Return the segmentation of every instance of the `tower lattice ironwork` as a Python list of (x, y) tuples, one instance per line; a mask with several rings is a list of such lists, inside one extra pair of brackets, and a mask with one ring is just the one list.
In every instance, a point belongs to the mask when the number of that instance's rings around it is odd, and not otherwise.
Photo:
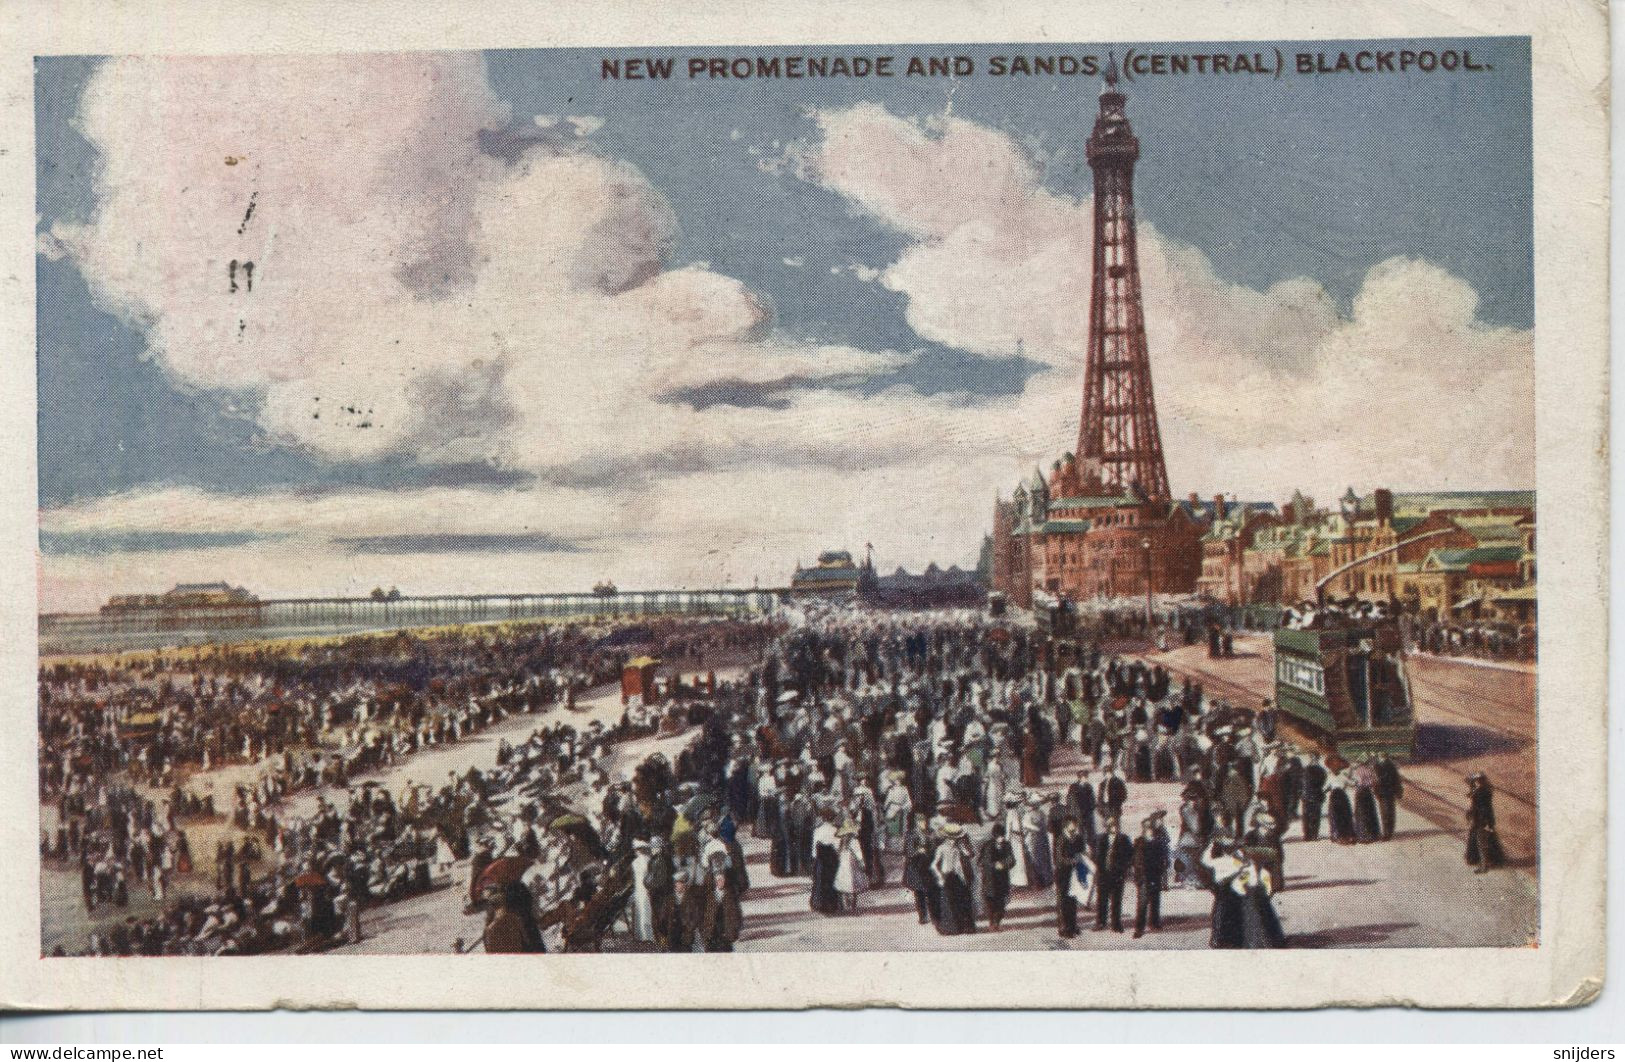
[(1087, 146), (1087, 159), (1094, 173), (1094, 240), (1089, 339), (1078, 455), (1087, 490), (1117, 495), (1133, 489), (1148, 500), (1165, 501), (1171, 497), (1154, 400), (1142, 304), (1133, 195), (1133, 171), (1140, 147), (1125, 113), (1125, 96), (1118, 90), (1115, 63), (1107, 67), (1097, 119)]

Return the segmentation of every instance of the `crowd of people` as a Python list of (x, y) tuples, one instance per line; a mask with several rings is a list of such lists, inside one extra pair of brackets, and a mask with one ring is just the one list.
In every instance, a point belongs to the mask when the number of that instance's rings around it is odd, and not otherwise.
[[(52, 667), (41, 674), (42, 795), (58, 805), (58, 832), (41, 837), (42, 854), (83, 867), (87, 910), (143, 884), (159, 912), (98, 927), (85, 949), (97, 955), (238, 954), (320, 950), (361, 941), (363, 909), (437, 892), (484, 926), (442, 946), (498, 952), (604, 949), (728, 951), (753, 933), (743, 904), (752, 889), (799, 878), (809, 912), (832, 919), (863, 919), (878, 889), (909, 897), (922, 930), (948, 936), (1031, 927), (1034, 913), (1064, 939), (1087, 931), (1156, 934), (1169, 889), (1211, 893), (1211, 946), (1272, 949), (1289, 943), (1275, 904), (1285, 889), (1288, 831), (1307, 843), (1366, 844), (1391, 840), (1404, 782), (1392, 759), (1318, 755), (1284, 742), (1273, 707), (1231, 704), (1157, 666), (1111, 654), (1098, 635), (1059, 639), (970, 611), (901, 613), (809, 604), (782, 620), (527, 629), (501, 638), (472, 634), (360, 639), (291, 651), (227, 650), (190, 660)], [(734, 677), (665, 684), (664, 696), (628, 697), (618, 723), (579, 725), (566, 709), (580, 691), (617, 679), (630, 656), (646, 653), (703, 667), (726, 649), (741, 663)], [(387, 766), (404, 776), (414, 755), (521, 715), (538, 717), (525, 731), (506, 726), (492, 761), (433, 781), (377, 782), (365, 776)], [(224, 820), (208, 880), (189, 849), (187, 816)], [(194, 785), (228, 763), (254, 766), (219, 810)], [(1486, 780), (1474, 832), (1484, 867), (1499, 861)], [(1196, 617), (1174, 629), (1190, 643), (1212, 630)], [(643, 739), (660, 747), (633, 755), (626, 744)], [(766, 857), (753, 869), (745, 843)], [(176, 874), (200, 879), (177, 891)]]
[(1531, 662), (1535, 659), (1537, 640), (1533, 624), (1518, 625), (1485, 622), (1452, 624), (1435, 622), (1419, 623), (1412, 626), (1411, 644), (1419, 651), (1441, 656), (1471, 656), (1494, 660)]
[[(54, 808), (56, 827), (42, 833), (40, 848), (48, 866), (81, 870), (87, 915), (104, 903), (126, 907), (131, 886), (141, 883), (161, 913), (100, 924), (84, 945), (93, 954), (246, 954), (327, 947), (359, 935), (359, 910), (449, 884), (452, 864), (471, 856), (469, 834), (498, 819), (489, 801), (502, 799), (515, 770), (541, 770), (540, 791), (551, 791), (562, 775), (581, 772), (606, 745), (651, 731), (657, 721), (635, 707), (615, 726), (578, 731), (569, 722), (538, 728), (523, 746), (500, 743), (496, 771), (453, 776), (441, 787), (411, 783), (399, 794), (359, 776), (406, 763), (419, 751), (458, 742), (515, 714), (537, 714), (573, 704), (578, 692), (616, 678), (630, 647), (655, 648), (670, 659), (686, 661), (753, 644), (766, 635), (758, 623), (660, 621), (528, 628), (514, 632), (354, 638), (330, 644), (222, 650), (193, 657), (50, 665), (40, 675), (40, 769), (42, 805)], [(230, 820), (214, 847), (213, 872), (194, 862), (185, 820)], [(224, 767), (247, 767), (226, 808), (216, 809), (214, 793), (158, 788), (184, 778), (208, 788)], [(295, 816), (288, 807), (299, 794), (313, 795), (314, 811)]]
[[(1213, 943), (1218, 947), (1282, 945), (1271, 897), (1285, 887), (1283, 839), (1296, 822), (1307, 840), (1319, 839), (1323, 820), (1332, 842), (1352, 844), (1390, 839), (1402, 786), (1397, 766), (1384, 756), (1359, 764), (1301, 753), (1277, 739), (1274, 711), (1254, 711), (1205, 696), (1200, 685), (1177, 685), (1162, 668), (1113, 658), (1093, 646), (1057, 661), (1054, 643), (968, 615), (909, 617), (854, 613), (789, 630), (747, 679), (729, 712), (732, 751), (726, 776), (708, 781), (724, 795), (726, 817), (768, 844), (773, 877), (807, 877), (810, 908), (835, 917), (862, 910), (862, 893), (896, 879), (913, 894), (919, 919), (945, 935), (1001, 928), (1012, 893), (1052, 890), (1056, 930), (1064, 938), (1078, 933), (1078, 908), (1093, 909), (1095, 928), (1122, 931), (1125, 887), (1135, 884), (1135, 933), (1158, 929), (1161, 893), (1169, 887), (1209, 888), (1215, 895)], [(1179, 808), (1153, 808), (1139, 822), (1123, 821), (1131, 787), (1157, 780), (1181, 785)], [(1064, 783), (1053, 776), (1063, 749), (1077, 772)]]
[[(1299, 753), (1276, 739), (1273, 710), (1253, 711), (1208, 698), (1197, 685), (1177, 685), (1165, 671), (1087, 648), (1063, 663), (1047, 640), (967, 614), (902, 616), (830, 611), (784, 632), (740, 682), (726, 684), (709, 703), (701, 735), (669, 773), (658, 758), (642, 765), (666, 782), (645, 784), (629, 779), (588, 792), (589, 817), (607, 852), (604, 876), (624, 885), (631, 939), (661, 950), (730, 950), (743, 931), (741, 901), (751, 886), (739, 838), (744, 834), (766, 849), (765, 869), (772, 879), (804, 879), (809, 910), (833, 918), (862, 917), (872, 890), (901, 887), (911, 894), (919, 922), (946, 936), (1003, 928), (1013, 897), (1036, 899), (1063, 938), (1080, 933), (1080, 911), (1091, 911), (1094, 930), (1125, 931), (1125, 896), (1133, 885), (1135, 936), (1160, 929), (1161, 895), (1171, 887), (1213, 892), (1211, 943), (1216, 947), (1280, 947), (1287, 942), (1273, 900), (1285, 886), (1284, 839), (1295, 824), (1306, 839), (1352, 844), (1391, 839), (1402, 784), (1396, 764), (1382, 756), (1360, 764)], [(1131, 788), (1157, 781), (1177, 783), (1181, 797), (1170, 829), (1169, 808), (1153, 808), (1124, 826)], [(493, 885), (489, 900), (499, 948), (521, 938), (510, 931), (513, 894)]]

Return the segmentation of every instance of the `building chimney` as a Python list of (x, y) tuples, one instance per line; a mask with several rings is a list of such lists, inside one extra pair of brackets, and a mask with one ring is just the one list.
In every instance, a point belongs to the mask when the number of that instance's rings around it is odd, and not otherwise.
[(1286, 525), (1295, 525), (1297, 521), (1296, 509), (1294, 503), (1288, 502), (1283, 506), (1283, 520)]
[(1200, 511), (1200, 497), (1198, 492), (1192, 491), (1189, 495), (1189, 504), (1194, 514)]
[(1374, 504), (1376, 518), (1380, 526), (1391, 524), (1393, 515), (1393, 495), (1390, 489), (1379, 488), (1374, 491)]
[(1216, 520), (1223, 519), (1225, 512), (1225, 505), (1224, 496), (1222, 493), (1214, 496), (1213, 504), (1214, 508), (1212, 517)]

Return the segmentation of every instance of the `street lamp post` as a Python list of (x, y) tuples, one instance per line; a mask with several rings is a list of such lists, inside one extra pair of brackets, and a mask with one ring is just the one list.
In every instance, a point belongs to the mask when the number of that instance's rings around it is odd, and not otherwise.
[(1152, 570), (1152, 541), (1148, 538), (1144, 538), (1141, 543), (1145, 556), (1146, 592), (1146, 621), (1148, 638), (1152, 635), (1153, 625), (1153, 593)]

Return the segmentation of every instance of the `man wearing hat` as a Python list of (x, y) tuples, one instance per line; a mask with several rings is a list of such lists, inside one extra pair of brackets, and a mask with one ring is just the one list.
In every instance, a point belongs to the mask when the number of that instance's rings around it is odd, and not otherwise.
[(1122, 932), (1122, 903), (1124, 886), (1134, 864), (1134, 847), (1128, 839), (1121, 834), (1118, 817), (1107, 818), (1105, 832), (1097, 839), (1095, 854), (1098, 904), (1096, 908), (1095, 931), (1105, 929), (1109, 913), (1113, 932)]
[(1095, 817), (1096, 797), (1095, 791), (1090, 779), (1090, 770), (1086, 765), (1077, 772), (1077, 781), (1068, 787), (1066, 803), (1068, 813), (1076, 818), (1081, 835), (1092, 848), (1096, 835)]
[(1497, 835), (1491, 785), (1483, 772), (1475, 772), (1467, 777), (1470, 805), (1466, 814), (1469, 830), (1465, 856), (1468, 864), (1475, 867), (1474, 873), (1482, 874), (1505, 863), (1505, 854)]
[(1158, 837), (1159, 819), (1154, 815), (1143, 820), (1141, 824), (1141, 835), (1133, 841), (1132, 870), (1136, 888), (1136, 906), (1134, 938), (1142, 937), (1149, 921), (1150, 929), (1161, 930), (1160, 899), (1168, 874), (1169, 853), (1164, 840)]
[(1377, 781), (1375, 791), (1379, 807), (1382, 839), (1389, 840), (1393, 837), (1397, 811), (1397, 802), (1403, 797), (1403, 781), (1398, 768), (1386, 751), (1379, 751), (1374, 766)]
[(1080, 895), (1087, 896), (1087, 882), (1089, 842), (1083, 835), (1077, 819), (1069, 818), (1064, 821), (1056, 841), (1057, 934), (1063, 938), (1072, 938), (1078, 934), (1077, 913)]
[(1127, 799), (1127, 785), (1116, 765), (1108, 768), (1107, 777), (1099, 784), (1097, 806), (1102, 818), (1118, 818)]
[(1328, 774), (1319, 753), (1311, 756), (1302, 769), (1300, 786), (1301, 794), (1301, 821), (1303, 838), (1308, 841), (1317, 840), (1320, 832), (1323, 805)]

